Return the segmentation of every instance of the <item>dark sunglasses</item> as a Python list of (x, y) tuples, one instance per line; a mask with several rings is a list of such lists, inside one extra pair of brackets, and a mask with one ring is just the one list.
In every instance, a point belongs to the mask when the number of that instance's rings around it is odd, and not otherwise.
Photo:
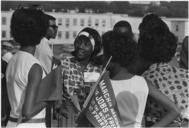
[(59, 28), (58, 27), (57, 25), (49, 25), (49, 27), (51, 27), (55, 29)]

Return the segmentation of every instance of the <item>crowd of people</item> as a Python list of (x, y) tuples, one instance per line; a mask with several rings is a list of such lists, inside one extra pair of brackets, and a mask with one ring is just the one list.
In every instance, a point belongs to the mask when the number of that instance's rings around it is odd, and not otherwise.
[[(8, 46), (2, 43), (2, 57), (1, 61), (2, 67), (2, 86), (1, 95), (2, 99), (1, 106), (1, 125), (7, 127), (29, 128), (64, 127), (94, 127), (90, 121), (84, 116), (78, 120), (81, 111), (84, 103), (92, 88), (96, 84), (107, 61), (112, 57), (107, 69), (117, 103), (118, 110), (120, 115), (120, 126), (137, 128), (142, 127), (187, 127), (189, 116), (188, 99), (189, 95), (188, 90), (188, 36), (184, 39), (180, 56), (179, 66), (170, 63), (174, 58), (177, 46), (177, 39), (163, 20), (157, 14), (147, 14), (143, 19), (139, 26), (139, 36), (137, 40), (132, 31), (132, 27), (128, 21), (118, 21), (112, 30), (105, 32), (102, 36), (93, 28), (85, 27), (79, 32), (74, 42), (74, 50), (72, 56), (59, 60), (53, 56), (53, 52), (49, 45), (49, 40), (56, 37), (57, 30), (56, 19), (40, 10), (35, 8), (19, 8), (13, 12), (10, 26), (11, 30), (11, 34), (15, 41), (20, 44), (20, 49), (14, 55), (9, 52)], [(55, 69), (54, 62), (61, 68), (62, 87), (61, 94), (62, 99), (57, 100), (52, 102), (48, 102), (44, 100), (37, 100), (40, 92), (40, 84), (43, 79)], [(49, 95), (54, 91), (49, 90)], [(58, 120), (53, 122), (52, 120)]]

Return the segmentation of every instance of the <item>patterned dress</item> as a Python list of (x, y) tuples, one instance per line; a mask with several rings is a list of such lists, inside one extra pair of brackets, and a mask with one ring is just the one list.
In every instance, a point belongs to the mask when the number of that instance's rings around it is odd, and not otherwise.
[(89, 63), (82, 72), (81, 67), (78, 62), (78, 61), (73, 58), (67, 58), (63, 60), (62, 61), (61, 63), (62, 67), (62, 71), (64, 83), (63, 88), (63, 93), (62, 95), (64, 99), (64, 103), (67, 105), (63, 107), (63, 108), (67, 116), (67, 118), (66, 119), (63, 115), (61, 123), (62, 122), (59, 126), (66, 127), (73, 127), (77, 125), (76, 122), (76, 120), (78, 116), (79, 111), (78, 110), (78, 105), (82, 110), (82, 106), (86, 98), (89, 93), (91, 88), (95, 83), (96, 82), (85, 82), (84, 79), (84, 72), (91, 72), (89, 73), (95, 72), (100, 74), (101, 70), (100, 66), (94, 66), (93, 64)]
[[(188, 118), (189, 113), (187, 113), (188, 109), (188, 99), (189, 95), (188, 90), (188, 81), (189, 83), (188, 76), (188, 70), (183, 69), (181, 68), (177, 68), (165, 63), (161, 63), (159, 64), (155, 64), (151, 65), (149, 69), (143, 73), (143, 75), (146, 79), (150, 80), (157, 89), (158, 89), (171, 100), (181, 109), (181, 116), (174, 121), (174, 123), (178, 124), (181, 123), (182, 119), (184, 118)], [(164, 108), (161, 106), (157, 104), (151, 99), (149, 98), (147, 103), (146, 112), (146, 114), (145, 112), (147, 122), (151, 122), (153, 124), (161, 119), (161, 118), (165, 113), (166, 112)]]

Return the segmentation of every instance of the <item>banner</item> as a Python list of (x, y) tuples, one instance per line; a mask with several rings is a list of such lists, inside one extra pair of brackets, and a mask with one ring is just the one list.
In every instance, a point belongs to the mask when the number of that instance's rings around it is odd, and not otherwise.
[(98, 85), (95, 90), (90, 100), (86, 106), (87, 107), (83, 110), (85, 114), (88, 119), (95, 127), (108, 128), (116, 128), (120, 127), (119, 122), (119, 111), (118, 111), (115, 97), (113, 89), (111, 83), (109, 79), (109, 76), (107, 72), (105, 72), (101, 78)]
[(46, 77), (42, 79), (38, 93), (37, 101), (55, 101), (62, 100), (62, 90), (63, 82), (62, 75), (62, 71), (60, 66), (59, 66), (53, 70), (48, 74), (47, 75)]

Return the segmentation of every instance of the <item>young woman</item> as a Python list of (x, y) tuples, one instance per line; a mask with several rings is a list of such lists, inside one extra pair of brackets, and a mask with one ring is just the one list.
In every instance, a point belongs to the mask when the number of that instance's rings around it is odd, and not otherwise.
[(39, 62), (34, 56), (35, 46), (40, 43), (41, 38), (44, 36), (46, 30), (46, 26), (44, 22), (44, 14), (41, 10), (27, 9), (22, 8), (18, 9), (13, 13), (11, 21), (11, 33), (15, 40), (15, 41), (19, 43), (21, 47), (19, 51), (15, 54), (9, 62), (6, 73), (8, 95), (11, 107), (10, 116), (7, 127), (15, 127), (24, 128), (32, 128), (36, 127), (45, 128), (45, 110), (46, 102), (37, 102), (36, 100), (40, 83), (44, 75), (43, 71)]
[(136, 128), (141, 127), (142, 119), (144, 112), (147, 100), (148, 95), (152, 97), (155, 100), (167, 108), (168, 112), (168, 114), (156, 125), (159, 126), (166, 126), (171, 121), (176, 118), (178, 114), (178, 110), (174, 104), (166, 97), (155, 89), (151, 84), (151, 83), (146, 82), (144, 78), (140, 76), (134, 75), (128, 72), (128, 67), (132, 64), (132, 60), (134, 57), (137, 49), (136, 48), (136, 44), (133, 40), (132, 37), (127, 37), (119, 34), (112, 31), (105, 33), (102, 37), (103, 46), (104, 50), (104, 57), (106, 61), (112, 55), (112, 59), (107, 69), (109, 72), (110, 77), (112, 85), (115, 95), (119, 112), (120, 114), (120, 123), (121, 127), (134, 127)]
[[(143, 20), (139, 27), (140, 32), (139, 43), (138, 41), (139, 48), (140, 66), (134, 65), (132, 66), (139, 67), (137, 71), (140, 71), (146, 79), (153, 83), (154, 86), (168, 98), (174, 102), (181, 110), (180, 116), (173, 122), (171, 127), (174, 125), (178, 127), (183, 124), (189, 119), (188, 114), (189, 116), (188, 109), (188, 81), (189, 83), (188, 76), (188, 70), (183, 69), (173, 66), (169, 65), (170, 60), (172, 59), (176, 51), (177, 42), (176, 38), (170, 31), (168, 27), (165, 23), (161, 18), (154, 14), (149, 14), (143, 18)], [(149, 126), (159, 121), (166, 113), (163, 106), (159, 105), (151, 99), (149, 99), (147, 106), (146, 117), (147, 115), (147, 125)]]
[(64, 127), (73, 127), (77, 125), (75, 121), (76, 121), (78, 114), (81, 110), (84, 102), (87, 96), (90, 91), (91, 86), (95, 83), (100, 75), (101, 70), (100, 66), (95, 63), (95, 59), (96, 55), (100, 52), (101, 48), (101, 38), (98, 32), (95, 30), (91, 28), (84, 28), (84, 29), (80, 31), (74, 42), (75, 51), (73, 53), (73, 57), (64, 59), (61, 63), (62, 67), (64, 85), (63, 86), (63, 97), (64, 99), (60, 111), (63, 113), (62, 120), (59, 125), (59, 126)]

